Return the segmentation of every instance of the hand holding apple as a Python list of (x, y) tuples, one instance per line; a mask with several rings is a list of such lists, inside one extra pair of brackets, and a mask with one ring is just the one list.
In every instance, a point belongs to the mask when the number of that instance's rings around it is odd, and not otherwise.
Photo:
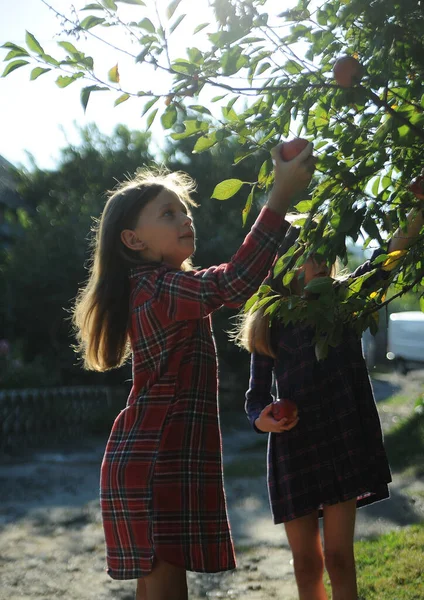
[(264, 408), (255, 422), (256, 427), (263, 432), (270, 432), (279, 433), (290, 430), (296, 426), (299, 420), (297, 414), (297, 406), (295, 415), (289, 419), (283, 415), (278, 421), (273, 415), (273, 407), (274, 403), (271, 403)]
[(274, 419), (278, 421), (285, 418), (289, 421), (292, 421), (296, 419), (298, 415), (298, 409), (296, 403), (288, 399), (279, 399), (272, 402), (272, 414)]
[(274, 186), (270, 197), (268, 201), (268, 206), (284, 216), (288, 209), (290, 203), (290, 199), (297, 193), (306, 189), (311, 180), (315, 165), (316, 159), (312, 156), (313, 144), (305, 140), (297, 139), (285, 142), (274, 147), (271, 152), (274, 165)]

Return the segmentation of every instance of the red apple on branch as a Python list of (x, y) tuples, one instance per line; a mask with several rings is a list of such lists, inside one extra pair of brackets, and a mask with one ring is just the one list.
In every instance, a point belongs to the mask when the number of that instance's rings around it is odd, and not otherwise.
[(283, 418), (287, 418), (290, 422), (296, 419), (298, 414), (298, 409), (296, 403), (288, 399), (279, 399), (272, 402), (272, 414), (275, 420), (279, 421)]
[(338, 59), (334, 65), (333, 70), (334, 78), (338, 85), (344, 88), (349, 88), (360, 82), (363, 74), (363, 68), (357, 59), (352, 56), (345, 56)]
[(307, 146), (309, 142), (307, 140), (300, 138), (295, 138), (287, 142), (282, 143), (280, 150), (280, 155), (283, 161), (289, 161), (296, 157)]

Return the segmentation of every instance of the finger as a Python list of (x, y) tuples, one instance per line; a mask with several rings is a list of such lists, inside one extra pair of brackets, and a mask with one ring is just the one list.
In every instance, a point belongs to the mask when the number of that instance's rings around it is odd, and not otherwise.
[(263, 411), (262, 409), (262, 414), (267, 415), (269, 415), (271, 413), (273, 405), (271, 403), (264, 407)]
[(297, 417), (296, 419), (285, 426), (284, 425), (283, 431), (288, 431), (294, 428), (298, 423), (299, 419)]
[(274, 162), (281, 161), (279, 162), (283, 162), (281, 155), (281, 148), (283, 144), (281, 142), (271, 149), (270, 153), (272, 158)]
[(311, 155), (306, 159), (306, 160), (304, 163), (305, 166), (309, 172), (313, 172), (315, 169), (318, 160), (315, 156)]

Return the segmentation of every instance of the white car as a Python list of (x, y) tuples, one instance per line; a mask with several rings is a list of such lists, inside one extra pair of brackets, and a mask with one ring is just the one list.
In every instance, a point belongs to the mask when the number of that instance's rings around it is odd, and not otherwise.
[(392, 313), (389, 318), (388, 333), (387, 359), (394, 361), (400, 372), (405, 374), (413, 368), (424, 368), (424, 313), (419, 311), (404, 311), (406, 312)]

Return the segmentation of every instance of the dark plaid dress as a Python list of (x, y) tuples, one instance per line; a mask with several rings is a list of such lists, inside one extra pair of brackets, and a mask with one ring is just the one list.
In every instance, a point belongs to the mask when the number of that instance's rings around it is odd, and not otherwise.
[(150, 574), (156, 557), (188, 570), (210, 572), (234, 569), (235, 561), (224, 494), (221, 450), (222, 446), (218, 412), (216, 351), (211, 329), (210, 314), (223, 305), (238, 306), (257, 289), (270, 266), (287, 227), (279, 216), (268, 209), (264, 209), (241, 247), (229, 263), (199, 271), (182, 272), (165, 265), (146, 264), (131, 271), (131, 302), (132, 312), (130, 334), (133, 353), (133, 385), (126, 407), (117, 417), (107, 445), (101, 471), (101, 507), (107, 550), (108, 572), (113, 579), (139, 578)]
[[(337, 348), (330, 348), (326, 360), (317, 362), (315, 355), (312, 329), (283, 325), (274, 320), (272, 334), (277, 352), (277, 359), (257, 354), (252, 354), (250, 385), (246, 397), (246, 411), (255, 430), (254, 422), (263, 408), (273, 400), (271, 393), (274, 374), (277, 398), (291, 398), (298, 406), (299, 422), (291, 431), (269, 434), (268, 453), (268, 486), (271, 509), (275, 523), (286, 522), (318, 510), (321, 518), (323, 505), (330, 505), (356, 498), (358, 508), (389, 497), (388, 485), (391, 475), (384, 447), (379, 419), (360, 340), (346, 327), (342, 343)], [(370, 260), (356, 270), (354, 275), (360, 275), (372, 270), (371, 263), (378, 254), (378, 250)], [(378, 270), (374, 277), (386, 278), (385, 272)]]

